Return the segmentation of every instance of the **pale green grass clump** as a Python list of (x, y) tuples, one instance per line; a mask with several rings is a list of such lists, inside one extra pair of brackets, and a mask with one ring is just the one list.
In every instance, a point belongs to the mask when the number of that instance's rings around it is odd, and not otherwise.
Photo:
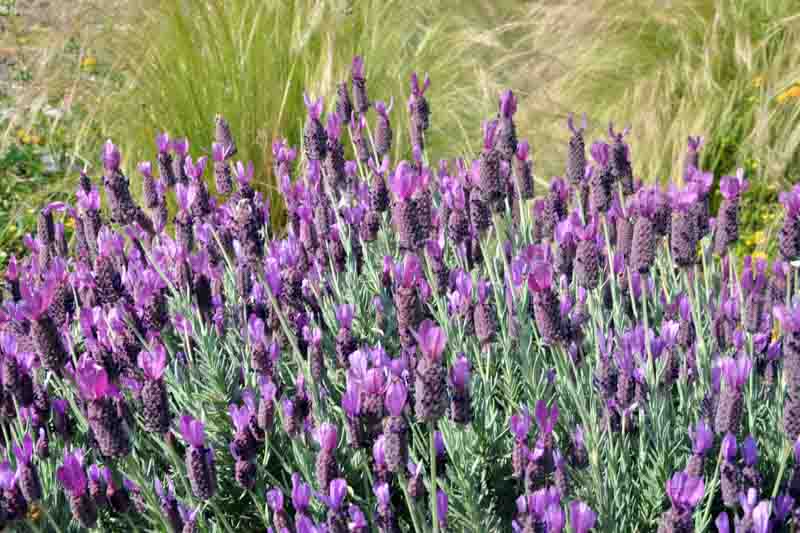
[[(752, 178), (766, 178), (776, 184), (800, 179), (800, 165), (797, 156), (800, 138), (796, 125), (800, 108), (793, 99), (780, 101), (776, 97), (800, 79), (800, 57), (796, 53), (800, 40), (800, 4), (786, 0), (704, 0), (660, 1), (599, 0), (591, 3), (573, 1), (554, 6), (533, 6), (521, 20), (531, 47), (538, 44), (551, 51), (549, 76), (528, 77), (522, 68), (513, 83), (531, 92), (522, 105), (522, 131), (547, 146), (550, 139), (567, 139), (563, 118), (569, 112), (587, 112), (594, 129), (592, 137), (602, 137), (609, 121), (631, 125), (636, 135), (632, 147), (637, 175), (646, 180), (666, 180), (681, 162), (687, 135), (704, 135), (707, 141), (702, 163), (718, 173), (729, 172), (738, 165), (748, 166)], [(537, 153), (541, 169), (548, 174), (563, 173), (565, 142), (561, 151)]]
[(365, 58), (368, 91), (372, 100), (395, 98), (393, 126), (398, 133), (395, 154), (408, 156), (407, 125), (403, 116), (411, 72), (429, 73), (436, 90), (431, 92), (433, 146), (452, 152), (462, 150), (470, 133), (460, 124), (473, 124), (493, 108), (496, 96), (487, 97), (474, 82), (475, 77), (492, 78), (492, 55), (502, 51), (502, 45), (482, 36), (491, 34), (490, 18), (479, 4), (441, 0), (434, 2), (404, 2), (377, 0), (358, 2), (326, 1), (265, 2), (260, 0), (158, 2), (151, 0), (136, 0), (131, 6), (137, 17), (144, 13), (144, 22), (119, 26), (109, 35), (121, 69), (129, 74), (122, 88), (100, 96), (99, 119), (105, 134), (120, 141), (129, 156), (128, 166), (136, 160), (154, 157), (154, 134), (167, 128), (173, 136), (190, 136), (195, 144), (192, 153), (210, 150), (214, 112), (223, 114), (238, 134), (239, 158), (256, 162), (257, 181), (268, 188), (274, 186), (270, 170), (271, 144), (281, 131), (290, 136), (290, 143), (298, 145), (305, 113), (301, 92), (325, 96), (328, 110), (333, 105), (335, 84), (349, 79), (350, 62), (356, 54)]

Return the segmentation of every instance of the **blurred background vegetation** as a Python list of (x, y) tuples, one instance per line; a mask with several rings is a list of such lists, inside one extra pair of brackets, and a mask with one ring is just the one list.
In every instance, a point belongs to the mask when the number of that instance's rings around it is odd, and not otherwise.
[(100, 145), (108, 137), (121, 145), (130, 176), (139, 160), (155, 157), (154, 135), (163, 130), (190, 138), (195, 156), (209, 151), (214, 113), (222, 113), (231, 123), (242, 159), (256, 162), (258, 185), (267, 193), (276, 194), (270, 171), (271, 143), (279, 135), (297, 144), (304, 115), (302, 90), (325, 97), (329, 109), (336, 82), (347, 79), (352, 55), (364, 55), (371, 99), (395, 100), (396, 157), (408, 157), (404, 112), (412, 69), (431, 75), (432, 147), (435, 158), (474, 154), (480, 146), (480, 121), (495, 113), (499, 91), (510, 86), (519, 95), (518, 130), (532, 143), (537, 175), (543, 182), (562, 173), (568, 132), (564, 121), (569, 112), (588, 113), (591, 139), (603, 138), (609, 121), (632, 126), (631, 147), (637, 176), (649, 181), (676, 179), (688, 134), (707, 138), (701, 164), (720, 176), (745, 166), (752, 183), (743, 210), (745, 230), (739, 252), (772, 254), (771, 242), (781, 215), (776, 191), (800, 180), (800, 54), (800, 5), (794, 0), (429, 0), (423, 2), (384, 0), (77, 0), (70, 3), (40, 0), (0, 0), (0, 265), (20, 249), (21, 236), (34, 226), (36, 207), (51, 198), (70, 199), (81, 167), (87, 162), (97, 175)]

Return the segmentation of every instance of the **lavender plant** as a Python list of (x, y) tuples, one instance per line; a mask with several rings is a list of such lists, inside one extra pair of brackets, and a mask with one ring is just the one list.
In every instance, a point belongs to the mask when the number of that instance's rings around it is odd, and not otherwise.
[[(794, 299), (798, 270), (790, 246), (774, 264), (733, 257), (740, 195), (748, 186), (743, 173), (721, 179), (723, 205), (712, 219), (707, 202), (713, 177), (688, 164), (685, 182), (663, 190), (632, 179), (628, 130), (592, 144), (593, 163), (586, 164), (584, 136), (589, 126), (570, 127), (568, 179), (555, 178), (543, 197), (534, 198), (529, 143), (516, 137), (514, 93), (502, 93), (499, 117), (482, 125), (482, 150), (473, 160), (433, 161), (424, 141), (433, 115), (424, 95), (436, 85), (412, 75), (409, 113), (412, 159), (393, 163), (387, 153), (393, 134), (383, 104), (368, 97), (366, 65), (355, 60), (350, 84), (339, 84), (337, 104), (323, 125), (324, 101), (309, 99), (303, 147), (274, 142), (275, 170), (290, 218), (284, 232), (268, 226), (270, 207), (251, 187), (252, 165), (232, 161), (237, 145), (224, 117), (214, 118), (214, 197), (206, 187), (206, 158), (191, 155), (188, 140), (156, 139), (157, 164), (140, 163), (146, 203), (136, 205), (112, 142), (103, 150), (106, 213), (86, 171), (78, 192), (78, 209), (52, 204), (42, 211), (40, 231), (26, 240), (29, 256), (10, 262), (0, 320), (0, 409), (5, 463), (0, 463), (0, 518), (23, 529), (62, 531), (78, 526), (106, 531), (415, 531), (705, 531), (710, 530), (789, 531), (796, 527), (795, 499), (800, 498), (800, 300)], [(795, 232), (800, 188), (785, 193), (785, 244)], [(53, 227), (73, 218), (76, 234), (67, 250), (55, 245)], [(175, 195), (179, 208), (169, 227), (165, 213), (167, 195)]]

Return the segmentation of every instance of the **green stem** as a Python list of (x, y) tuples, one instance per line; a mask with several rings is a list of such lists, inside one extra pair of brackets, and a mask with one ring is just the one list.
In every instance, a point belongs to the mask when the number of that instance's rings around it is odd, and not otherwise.
[(438, 533), (439, 531), (438, 513), (437, 506), (437, 479), (436, 456), (435, 436), (436, 430), (436, 426), (435, 421), (430, 423), (430, 452), (431, 474), (430, 493), (431, 519), (434, 533)]
[(411, 516), (413, 528), (415, 533), (422, 533), (419, 523), (418, 511), (416, 502), (409, 496), (407, 483), (408, 481), (404, 471), (397, 473), (400, 480), (400, 486), (405, 498), (408, 509)]
[(234, 531), (228, 522), (224, 514), (214, 499), (213, 498), (209, 500), (210, 507), (211, 506), (222, 525), (222, 526), (227, 533), (235, 533)]
[(788, 459), (791, 454), (792, 446), (788, 442), (784, 444), (783, 450), (781, 456), (781, 461), (774, 485), (772, 490), (771, 497), (773, 499), (777, 496), (782, 478), (786, 468), (788, 461)]

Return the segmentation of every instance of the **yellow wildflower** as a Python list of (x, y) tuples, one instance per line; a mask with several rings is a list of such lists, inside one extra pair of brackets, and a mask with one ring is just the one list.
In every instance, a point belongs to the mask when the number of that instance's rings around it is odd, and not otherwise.
[(785, 103), (788, 99), (800, 99), (800, 84), (794, 84), (776, 97), (776, 101), (781, 104)]
[(34, 134), (30, 136), (30, 140), (31, 144), (42, 145), (43, 143), (43, 138), (38, 135)]
[(16, 138), (19, 140), (21, 140), (26, 134), (25, 130), (23, 128), (19, 128), (16, 132)]
[(759, 88), (763, 86), (764, 77), (763, 75), (759, 75), (754, 78), (752, 83), (755, 88)]
[(751, 240), (754, 245), (758, 246), (766, 242), (766, 235), (764, 231), (763, 230), (759, 230), (754, 233)]
[(91, 70), (97, 65), (97, 61), (96, 57), (90, 55), (84, 57), (81, 61), (81, 67), (87, 70)]
[(73, 217), (65, 217), (64, 224), (65, 228), (72, 229), (74, 229), (75, 225), (75, 221)]
[(765, 252), (761, 251), (756, 251), (752, 253), (752, 256), (753, 260), (764, 259), (762, 260), (767, 260), (768, 258), (767, 254)]
[(21, 141), (24, 144), (30, 144), (31, 142), (31, 136), (28, 134), (26, 133), (22, 136)]

